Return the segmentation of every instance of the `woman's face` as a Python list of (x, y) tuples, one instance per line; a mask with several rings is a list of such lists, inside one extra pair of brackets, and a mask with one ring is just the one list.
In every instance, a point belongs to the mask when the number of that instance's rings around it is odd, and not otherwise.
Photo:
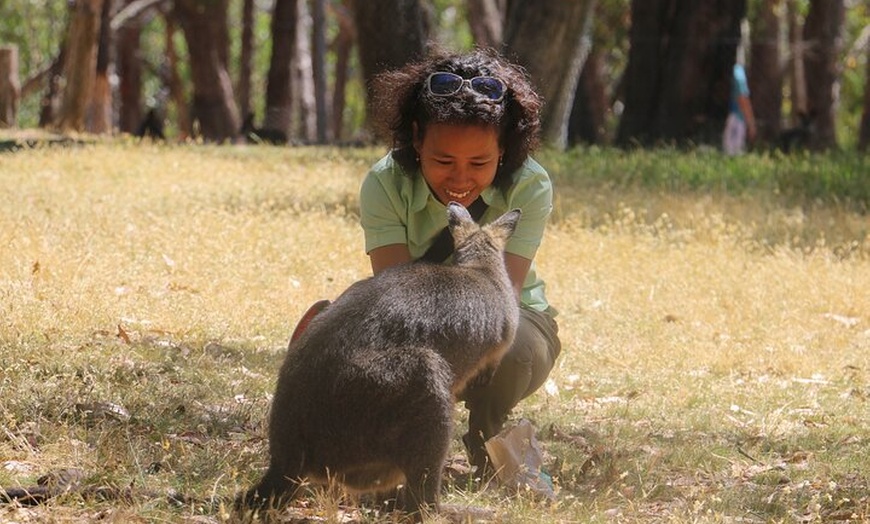
[(492, 184), (497, 170), (502, 152), (499, 146), (497, 129), (493, 127), (473, 125), (441, 124), (431, 124), (426, 127), (425, 136), (416, 140), (415, 147), (419, 156), (423, 176), (436, 198), (444, 204), (454, 201), (467, 207), (478, 198), (482, 191)]

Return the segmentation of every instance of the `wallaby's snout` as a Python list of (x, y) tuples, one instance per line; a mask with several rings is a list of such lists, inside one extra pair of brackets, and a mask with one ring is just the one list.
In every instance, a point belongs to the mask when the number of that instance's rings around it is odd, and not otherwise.
[(390, 268), (373, 277), (354, 284), (312, 320), (305, 331), (291, 344), (280, 372), (271, 410), (269, 435), (270, 467), (259, 484), (238, 500), (245, 505), (264, 504), (292, 494), (305, 479), (316, 483), (331, 479), (352, 491), (384, 492), (403, 484), (396, 505), (419, 516), (422, 507), (433, 506), (437, 511), (443, 464), (450, 444), (454, 401), (470, 379), (495, 368), (514, 338), (519, 316), (518, 302), (504, 266), (503, 250), (520, 219), (520, 210), (511, 211), (480, 227), (459, 203), (447, 205), (448, 225), (456, 246), (453, 264), (412, 263)]

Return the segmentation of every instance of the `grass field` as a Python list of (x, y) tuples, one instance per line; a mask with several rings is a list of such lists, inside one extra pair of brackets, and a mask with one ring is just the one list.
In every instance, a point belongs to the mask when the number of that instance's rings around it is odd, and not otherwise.
[[(445, 503), (488, 508), (488, 522), (870, 522), (870, 221), (864, 160), (809, 157), (790, 159), (759, 155), (730, 160), (713, 153), (578, 151), (568, 154), (544, 153), (538, 158), (550, 169), (557, 187), (556, 209), (537, 260), (558, 316), (564, 350), (547, 386), (521, 404), (514, 414), (535, 423), (559, 500), (551, 505), (496, 489), (468, 490), (460, 481), (446, 483)], [(37, 150), (0, 154), (0, 487), (31, 487), (42, 474), (66, 468), (81, 470), (85, 488), (36, 507), (0, 505), (0, 522), (224, 522), (228, 517), (226, 502), (256, 479), (267, 463), (264, 419), (287, 340), (299, 316), (315, 299), (335, 297), (352, 282), (370, 275), (357, 220), (357, 190), (362, 176), (381, 151), (238, 147), (174, 147), (119, 143)], [(322, 495), (295, 506), (306, 522), (384, 522), (375, 515), (339, 509), (335, 500)], [(457, 425), (464, 426), (464, 409), (456, 408)]]

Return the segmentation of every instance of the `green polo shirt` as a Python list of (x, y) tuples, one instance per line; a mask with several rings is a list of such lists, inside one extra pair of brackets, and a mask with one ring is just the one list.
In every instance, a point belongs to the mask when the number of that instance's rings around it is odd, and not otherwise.
[[(409, 174), (388, 154), (374, 165), (363, 181), (360, 192), (361, 224), (364, 230), (366, 252), (388, 245), (406, 244), (413, 259), (419, 258), (426, 252), (442, 229), (447, 226), (446, 206), (434, 197), (420, 172)], [(513, 182), (506, 193), (491, 186), (480, 195), (489, 207), (481, 219), (482, 223), (490, 222), (511, 209), (519, 208), (523, 211), (520, 221), (506, 247), (507, 251), (533, 261), (524, 283), (521, 299), (523, 306), (540, 311), (555, 313), (549, 306), (545, 296), (545, 284), (537, 273), (534, 261), (552, 206), (552, 184), (545, 169), (530, 157), (512, 176)]]

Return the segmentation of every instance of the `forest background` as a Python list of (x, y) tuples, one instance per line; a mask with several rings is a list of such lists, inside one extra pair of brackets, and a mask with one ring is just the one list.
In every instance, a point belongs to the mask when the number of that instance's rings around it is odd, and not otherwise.
[(546, 142), (561, 148), (583, 143), (620, 145), (705, 144), (717, 146), (727, 112), (730, 75), (742, 41), (759, 129), (757, 148), (800, 146), (815, 150), (866, 148), (870, 137), (870, 59), (870, 6), (858, 0), (760, 0), (716, 1), (642, 0), (515, 1), (507, 0), (280, 0), (275, 2), (246, 0), (10, 0), (0, 6), (0, 127), (43, 128), (66, 132), (143, 134), (148, 123), (174, 141), (193, 137), (217, 142), (248, 137), (297, 143), (368, 143), (372, 140), (366, 124), (366, 81), (379, 71), (398, 66), (420, 55), (431, 44), (462, 50), (475, 45), (495, 47), (526, 67), (546, 102), (544, 116)]

